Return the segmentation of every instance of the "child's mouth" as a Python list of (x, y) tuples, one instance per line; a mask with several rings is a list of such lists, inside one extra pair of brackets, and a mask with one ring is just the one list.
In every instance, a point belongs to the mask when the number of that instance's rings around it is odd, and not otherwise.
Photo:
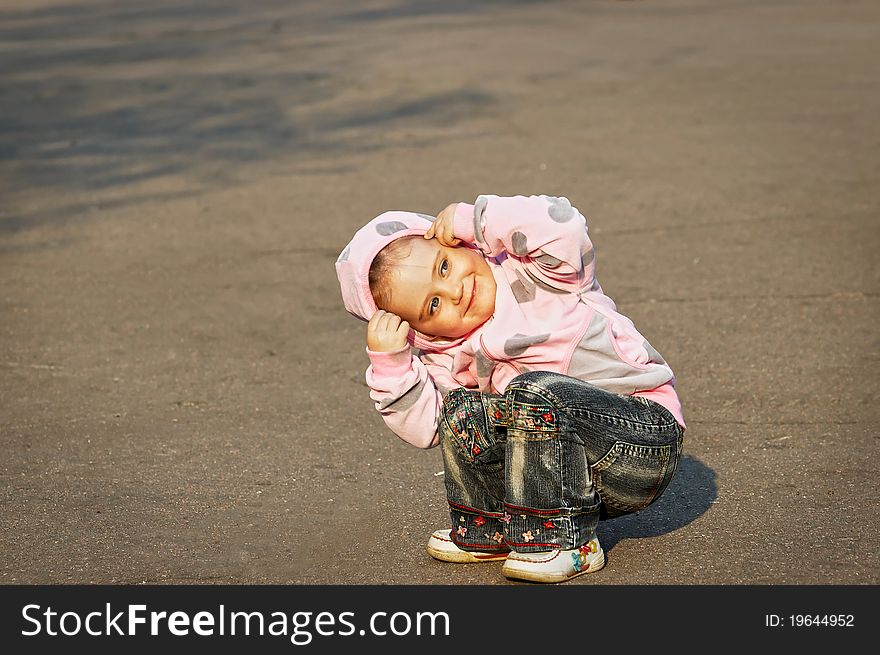
[(476, 280), (475, 277), (472, 285), (470, 297), (467, 305), (464, 312), (465, 316), (469, 311), (470, 309), (476, 294)]

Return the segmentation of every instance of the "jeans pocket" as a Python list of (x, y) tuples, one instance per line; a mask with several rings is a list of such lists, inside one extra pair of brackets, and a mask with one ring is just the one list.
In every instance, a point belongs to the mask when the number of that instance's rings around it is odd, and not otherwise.
[(640, 445), (618, 440), (603, 457), (590, 466), (592, 480), (596, 490), (605, 505), (609, 517), (638, 511), (646, 507), (655, 500), (669, 482), (670, 460), (677, 455), (671, 445)]
[(503, 461), (503, 444), (498, 444), (495, 437), (495, 426), (487, 420), (486, 410), (479, 393), (460, 389), (451, 391), (444, 403), (444, 413), (441, 424), (444, 432), (441, 436), (454, 445), (461, 458), (468, 462), (480, 464)]

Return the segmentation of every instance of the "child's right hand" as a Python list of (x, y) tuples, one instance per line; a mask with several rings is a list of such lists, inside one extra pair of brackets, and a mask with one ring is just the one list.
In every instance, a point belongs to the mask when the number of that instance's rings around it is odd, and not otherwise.
[(452, 247), (458, 246), (462, 241), (455, 237), (453, 232), (455, 209), (459, 203), (452, 203), (441, 211), (424, 235), (425, 239), (436, 238), (443, 246)]
[(406, 346), (410, 327), (408, 322), (403, 320), (395, 314), (379, 309), (369, 320), (367, 328), (367, 346), (369, 350), (376, 352), (391, 352), (399, 350)]

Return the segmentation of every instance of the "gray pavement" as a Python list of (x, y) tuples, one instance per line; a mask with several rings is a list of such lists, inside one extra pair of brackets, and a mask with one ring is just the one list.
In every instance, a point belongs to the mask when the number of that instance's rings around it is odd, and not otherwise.
[(481, 193), (566, 195), (589, 218), (601, 285), (673, 366), (689, 427), (681, 469), (663, 498), (644, 512), (599, 526), (609, 566), (574, 584), (878, 584), (878, 471), (878, 182), (880, 178), (880, 5), (869, 0), (486, 2), (160, 0), (125, 4), (88, 0), (9, 0), (0, 14), (0, 583), (155, 583), (508, 584), (495, 565), (457, 566), (432, 561), (423, 550), (428, 534), (446, 522), (440, 452), (410, 448), (388, 431), (372, 408), (364, 382), (364, 326), (342, 310), (333, 260), (356, 228), (386, 208), (430, 212)]

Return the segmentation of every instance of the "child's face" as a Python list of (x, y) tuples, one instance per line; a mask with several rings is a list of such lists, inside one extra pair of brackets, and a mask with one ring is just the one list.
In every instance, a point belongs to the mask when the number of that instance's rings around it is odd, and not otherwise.
[(441, 245), (436, 239), (413, 239), (410, 255), (395, 267), (390, 279), (391, 291), (390, 301), (385, 309), (408, 321), (411, 327), (427, 336), (455, 338), (465, 335), (489, 319), (494, 312), (496, 284), (489, 265), (480, 252), (466, 247), (449, 247)]

